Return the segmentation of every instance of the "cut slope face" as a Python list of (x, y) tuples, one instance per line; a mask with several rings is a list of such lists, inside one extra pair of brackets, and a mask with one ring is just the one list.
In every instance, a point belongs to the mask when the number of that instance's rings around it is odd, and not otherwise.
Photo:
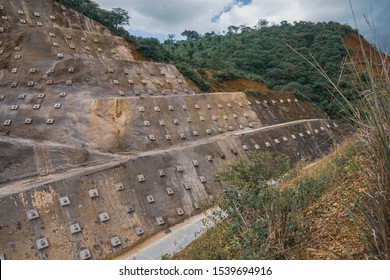
[(109, 258), (131, 247), (152, 235), (197, 213), (201, 204), (209, 201), (224, 188), (214, 177), (213, 173), (250, 152), (269, 150), (288, 154), (294, 160), (319, 158), (346, 134), (344, 126), (325, 119), (326, 115), (308, 103), (297, 100), (291, 93), (271, 94), (260, 100), (240, 92), (199, 94), (172, 65), (135, 61), (130, 46), (123, 39), (113, 36), (106, 28), (52, 1), (0, 1), (0, 134), (0, 202), (2, 213), (0, 220), (0, 256), (13, 259), (96, 259)]

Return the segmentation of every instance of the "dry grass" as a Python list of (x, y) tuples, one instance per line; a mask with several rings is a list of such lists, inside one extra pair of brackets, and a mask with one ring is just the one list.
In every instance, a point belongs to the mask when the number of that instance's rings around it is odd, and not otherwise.
[[(348, 61), (354, 62), (349, 64), (355, 79), (354, 83), (357, 97), (352, 102), (338, 86), (336, 81), (332, 81), (313, 57), (308, 58), (298, 53), (303, 58), (327, 80), (333, 87), (335, 94), (340, 96), (344, 102), (339, 106), (346, 106), (349, 111), (345, 119), (355, 127), (364, 146), (364, 154), (367, 164), (361, 169), (366, 187), (365, 197), (356, 205), (365, 217), (364, 221), (353, 214), (352, 216), (357, 226), (365, 238), (369, 253), (368, 258), (390, 259), (390, 91), (389, 58), (385, 53), (365, 46), (362, 38), (358, 36), (360, 48), (359, 54), (349, 54)], [(367, 23), (375, 35), (375, 27), (367, 16)], [(364, 70), (364, 78), (362, 78), (362, 65)]]

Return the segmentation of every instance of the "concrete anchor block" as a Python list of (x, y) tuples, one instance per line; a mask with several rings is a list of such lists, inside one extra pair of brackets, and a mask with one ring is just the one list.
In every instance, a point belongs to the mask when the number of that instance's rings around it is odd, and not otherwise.
[(60, 204), (62, 207), (70, 205), (70, 201), (69, 197), (65, 196), (66, 197), (60, 197), (59, 200)]
[(203, 176), (199, 176), (199, 179), (201, 183), (206, 183), (207, 181), (205, 177)]
[(134, 230), (136, 235), (139, 236), (143, 234), (144, 234), (144, 230), (140, 227), (135, 227)]
[(190, 123), (192, 122), (192, 119), (189, 117), (187, 117), (187, 122)]
[(98, 190), (96, 189), (91, 189), (88, 191), (89, 193), (90, 198), (95, 198), (99, 196)]
[(186, 140), (186, 138), (185, 134), (181, 133), (180, 136), (180, 138), (184, 140), (185, 138)]
[(157, 172), (159, 176), (160, 177), (164, 177), (166, 175), (164, 171), (162, 169), (158, 169)]
[(274, 139), (274, 141), (277, 145), (278, 144), (280, 143), (279, 139)]
[(116, 183), (115, 186), (116, 191), (123, 191), (125, 189), (123, 183)]
[(171, 141), (172, 139), (170, 135), (165, 135), (166, 142), (167, 141)]
[(47, 119), (46, 124), (50, 125), (54, 124), (55, 120), (53, 119)]
[(28, 125), (32, 123), (32, 119), (30, 118), (26, 118), (24, 122), (27, 126)]
[(159, 122), (160, 126), (165, 126), (166, 125), (165, 121), (161, 120)]
[(287, 137), (283, 137), (283, 141), (286, 142), (288, 141), (288, 138)]
[(154, 106), (154, 111), (156, 112), (160, 112), (160, 108), (156, 106), (155, 108)]
[(98, 213), (98, 217), (101, 223), (108, 221), (110, 219), (108, 214), (107, 212), (103, 212), (99, 214)]
[(248, 146), (247, 145), (243, 145), (242, 148), (245, 150), (243, 151), (247, 151), (248, 150)]
[(293, 134), (292, 133), (291, 138), (295, 140), (296, 138), (297, 137)]
[(41, 238), (36, 241), (36, 246), (38, 250), (41, 250), (46, 248), (49, 247), (49, 243), (47, 238)]
[(271, 146), (270, 142), (265, 142), (266, 147), (271, 147)]
[(144, 121), (144, 125), (145, 127), (150, 126), (150, 122), (148, 121)]
[(80, 259), (83, 260), (87, 260), (91, 258), (91, 254), (89, 249), (83, 249), (82, 251), (81, 249), (79, 256), (80, 254)]
[(186, 190), (190, 190), (192, 187), (190, 183), (184, 183), (184, 187)]
[(148, 135), (149, 140), (151, 141), (155, 141), (155, 136), (153, 135)]
[(126, 206), (125, 204), (125, 209), (127, 213), (131, 213), (135, 211), (134, 206), (130, 205), (132, 204), (127, 204)]
[(210, 135), (212, 132), (210, 129), (206, 129), (206, 133)]
[(199, 136), (199, 135), (198, 131), (194, 130), (196, 131), (193, 131), (192, 135), (193, 133), (193, 136)]
[(196, 109), (200, 109), (200, 106), (197, 104), (195, 104), (195, 107)]
[(233, 114), (233, 118), (236, 119), (238, 118), (237, 114)]
[(30, 221), (36, 219), (38, 219), (40, 216), (37, 210), (35, 209), (31, 209), (26, 212), (27, 218)]
[(254, 146), (256, 150), (260, 150), (260, 146), (257, 144), (254, 145)]
[(165, 224), (165, 222), (163, 218), (164, 217), (157, 217), (156, 220), (157, 224), (160, 225), (160, 226)]
[(223, 133), (225, 131), (221, 128), (219, 128), (217, 129), (219, 133)]
[(8, 120), (10, 119), (6, 120), (5, 120), (3, 124), (5, 126), (10, 126), (12, 124), (12, 120)]
[(304, 137), (304, 134), (303, 133), (299, 133), (300, 138), (301, 137)]
[(139, 182), (145, 182), (145, 178), (143, 174), (139, 174), (138, 176), (137, 174), (137, 178)]
[(192, 160), (193, 165), (196, 167), (198, 167), (199, 166), (199, 162), (196, 160)]
[(156, 202), (155, 201), (154, 197), (151, 195), (149, 195), (146, 197), (149, 204), (152, 203)]
[(166, 188), (167, 194), (169, 195), (173, 195), (174, 193), (173, 189), (171, 188)]
[(183, 172), (183, 167), (180, 165), (176, 165), (175, 168), (177, 172)]
[(121, 245), (121, 241), (120, 241), (119, 237), (115, 236), (115, 237), (110, 238), (110, 243), (112, 247), (116, 247)]
[(227, 103), (227, 107), (230, 108), (232, 108), (232, 104), (231, 103)]
[(75, 224), (73, 224), (69, 226), (69, 231), (70, 229), (71, 234), (75, 234), (81, 232), (81, 228), (79, 224), (77, 223)]
[(34, 111), (35, 110), (39, 110), (41, 106), (40, 104), (36, 104), (34, 105), (33, 106)]
[(185, 215), (184, 214), (184, 212), (182, 208), (176, 208), (176, 211), (179, 216)]

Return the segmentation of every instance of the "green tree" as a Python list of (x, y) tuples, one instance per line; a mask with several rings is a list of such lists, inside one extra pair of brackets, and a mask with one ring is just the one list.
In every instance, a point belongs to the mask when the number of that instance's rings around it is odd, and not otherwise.
[(192, 40), (199, 39), (201, 37), (199, 33), (196, 31), (190, 30), (186, 30), (181, 33), (181, 35), (187, 38), (185, 39), (189, 41)]

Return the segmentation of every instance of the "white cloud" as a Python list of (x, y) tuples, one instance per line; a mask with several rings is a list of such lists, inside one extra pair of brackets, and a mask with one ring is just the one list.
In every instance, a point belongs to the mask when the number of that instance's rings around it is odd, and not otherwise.
[[(108, 10), (115, 7), (121, 7), (128, 11), (131, 18), (131, 27), (139, 33), (158, 34), (165, 36), (170, 33), (178, 35), (186, 29), (195, 30), (202, 34), (209, 31), (221, 32), (231, 25), (238, 26), (244, 24), (253, 27), (259, 19), (264, 18), (270, 22), (279, 23), (284, 19), (290, 22), (299, 21), (335, 21), (349, 24), (354, 27), (353, 19), (348, 0), (252, 0), (249, 5), (243, 5), (236, 0), (167, 0), (163, 1), (153, 0), (93, 0)], [(390, 1), (374, 0), (369, 1), (363, 0), (352, 0), (359, 27), (362, 33), (368, 35), (368, 29), (363, 14), (369, 12), (372, 6), (379, 33), (387, 38), (390, 32), (386, 28), (389, 24), (390, 19), (385, 11), (390, 10)], [(219, 20), (211, 21), (215, 16), (219, 16)]]

